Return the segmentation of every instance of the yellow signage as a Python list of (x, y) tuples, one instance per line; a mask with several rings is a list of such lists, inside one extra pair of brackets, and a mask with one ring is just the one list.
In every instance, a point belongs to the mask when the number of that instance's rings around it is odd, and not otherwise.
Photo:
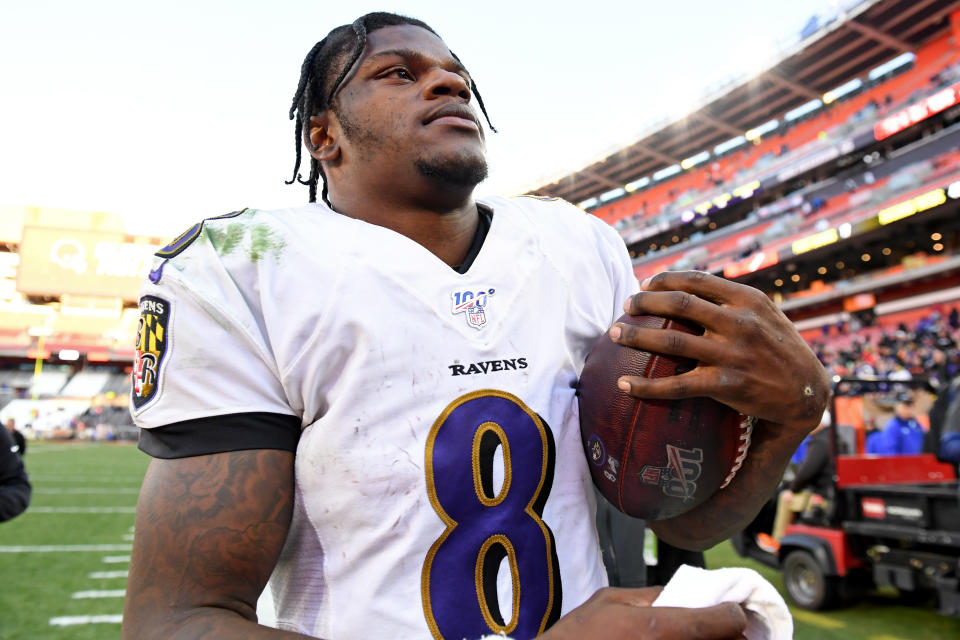
[(838, 231), (834, 228), (832, 228), (803, 238), (792, 243), (791, 247), (794, 254), (799, 254), (819, 248), (838, 241), (839, 237)]
[(153, 244), (129, 242), (124, 234), (110, 231), (24, 226), (19, 251), (20, 263), (17, 273), (17, 290), (28, 295), (51, 295), (74, 294), (115, 297), (130, 300), (137, 299), (140, 286), (149, 271), (153, 254), (160, 248)]

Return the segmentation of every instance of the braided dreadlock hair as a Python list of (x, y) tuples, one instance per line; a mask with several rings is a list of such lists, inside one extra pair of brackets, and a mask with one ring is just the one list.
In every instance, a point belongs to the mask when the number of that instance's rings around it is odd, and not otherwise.
[[(368, 34), (387, 26), (410, 25), (420, 27), (440, 37), (430, 26), (419, 20), (410, 17), (384, 12), (372, 12), (359, 18), (349, 25), (342, 25), (330, 31), (325, 38), (315, 44), (302, 63), (300, 79), (289, 112), (289, 118), (295, 121), (295, 146), (296, 158), (292, 179), (285, 184), (301, 183), (309, 186), (309, 202), (315, 202), (319, 180), (323, 179), (321, 198), (329, 205), (326, 177), (319, 161), (311, 156), (309, 177), (305, 181), (299, 173), (302, 159), (302, 144), (309, 144), (309, 118), (328, 109), (334, 109), (334, 100), (346, 77), (362, 54), (365, 47)], [(476, 85), (471, 78), (470, 88), (491, 130), (497, 132), (491, 123)], [(451, 50), (451, 55), (460, 63), (459, 59)]]

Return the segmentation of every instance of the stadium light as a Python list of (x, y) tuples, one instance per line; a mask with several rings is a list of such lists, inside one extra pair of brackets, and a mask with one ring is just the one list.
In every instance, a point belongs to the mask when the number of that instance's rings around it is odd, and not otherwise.
[(681, 161), (680, 165), (683, 170), (687, 170), (709, 159), (710, 155), (709, 151), (703, 151)]
[(645, 176), (637, 180), (631, 182), (625, 185), (624, 189), (628, 192), (633, 192), (648, 185), (651, 181), (650, 177)]
[(916, 55), (911, 52), (907, 52), (891, 60), (876, 67), (868, 73), (868, 79), (873, 80), (895, 70), (912, 63), (916, 59)]
[(745, 144), (747, 139), (743, 136), (737, 136), (715, 146), (713, 151), (715, 155), (722, 155), (728, 151)]
[(957, 181), (950, 184), (947, 190), (947, 194), (951, 199), (955, 199), (960, 198), (960, 181)]
[(577, 206), (585, 210), (598, 204), (597, 198), (593, 197), (580, 202)]
[(814, 99), (786, 113), (784, 116), (785, 121), (789, 122), (795, 120), (821, 108), (823, 104), (820, 99)]
[(607, 202), (614, 199), (624, 195), (626, 193), (624, 188), (617, 188), (606, 192), (600, 195), (599, 198), (601, 202)]
[(679, 164), (674, 164), (658, 171), (653, 174), (653, 181), (659, 181), (677, 174), (682, 170)]
[(823, 104), (830, 104), (839, 99), (851, 93), (856, 91), (862, 87), (863, 83), (859, 77), (852, 80), (824, 93), (823, 98)]
[(79, 351), (72, 349), (65, 349), (59, 351), (58, 356), (59, 360), (64, 361), (74, 361), (78, 360), (80, 355)]
[(759, 139), (765, 134), (775, 130), (779, 126), (779, 122), (777, 119), (773, 119), (755, 128), (749, 130), (743, 135), (747, 140), (752, 142)]

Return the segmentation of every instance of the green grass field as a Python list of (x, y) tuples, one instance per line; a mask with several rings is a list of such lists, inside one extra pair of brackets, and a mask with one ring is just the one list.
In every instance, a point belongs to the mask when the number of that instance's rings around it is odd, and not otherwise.
[[(0, 526), (0, 640), (114, 640), (120, 637), (118, 622), (94, 622), (61, 626), (74, 616), (120, 616), (125, 576), (130, 547), (137, 491), (149, 459), (130, 444), (66, 444), (30, 443), (26, 460), (35, 491), (31, 507), (25, 514)], [(960, 621), (935, 614), (933, 601), (910, 607), (900, 605), (892, 595), (874, 595), (852, 608), (822, 613), (793, 609), (797, 640), (944, 640), (960, 638)], [(707, 553), (708, 566), (751, 566), (783, 591), (779, 573), (737, 556), (727, 542)]]

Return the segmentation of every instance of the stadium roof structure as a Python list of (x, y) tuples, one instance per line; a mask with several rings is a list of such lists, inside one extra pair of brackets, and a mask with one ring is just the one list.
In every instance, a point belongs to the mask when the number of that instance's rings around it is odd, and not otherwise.
[(681, 118), (650, 128), (634, 141), (577, 170), (529, 189), (529, 193), (563, 198), (574, 203), (585, 201), (682, 162), (802, 106), (851, 80), (862, 76), (891, 58), (914, 51), (922, 44), (950, 29), (950, 14), (960, 8), (960, 0), (874, 0), (861, 3), (831, 20), (813, 33), (805, 37), (770, 67), (702, 100), (699, 106)]

